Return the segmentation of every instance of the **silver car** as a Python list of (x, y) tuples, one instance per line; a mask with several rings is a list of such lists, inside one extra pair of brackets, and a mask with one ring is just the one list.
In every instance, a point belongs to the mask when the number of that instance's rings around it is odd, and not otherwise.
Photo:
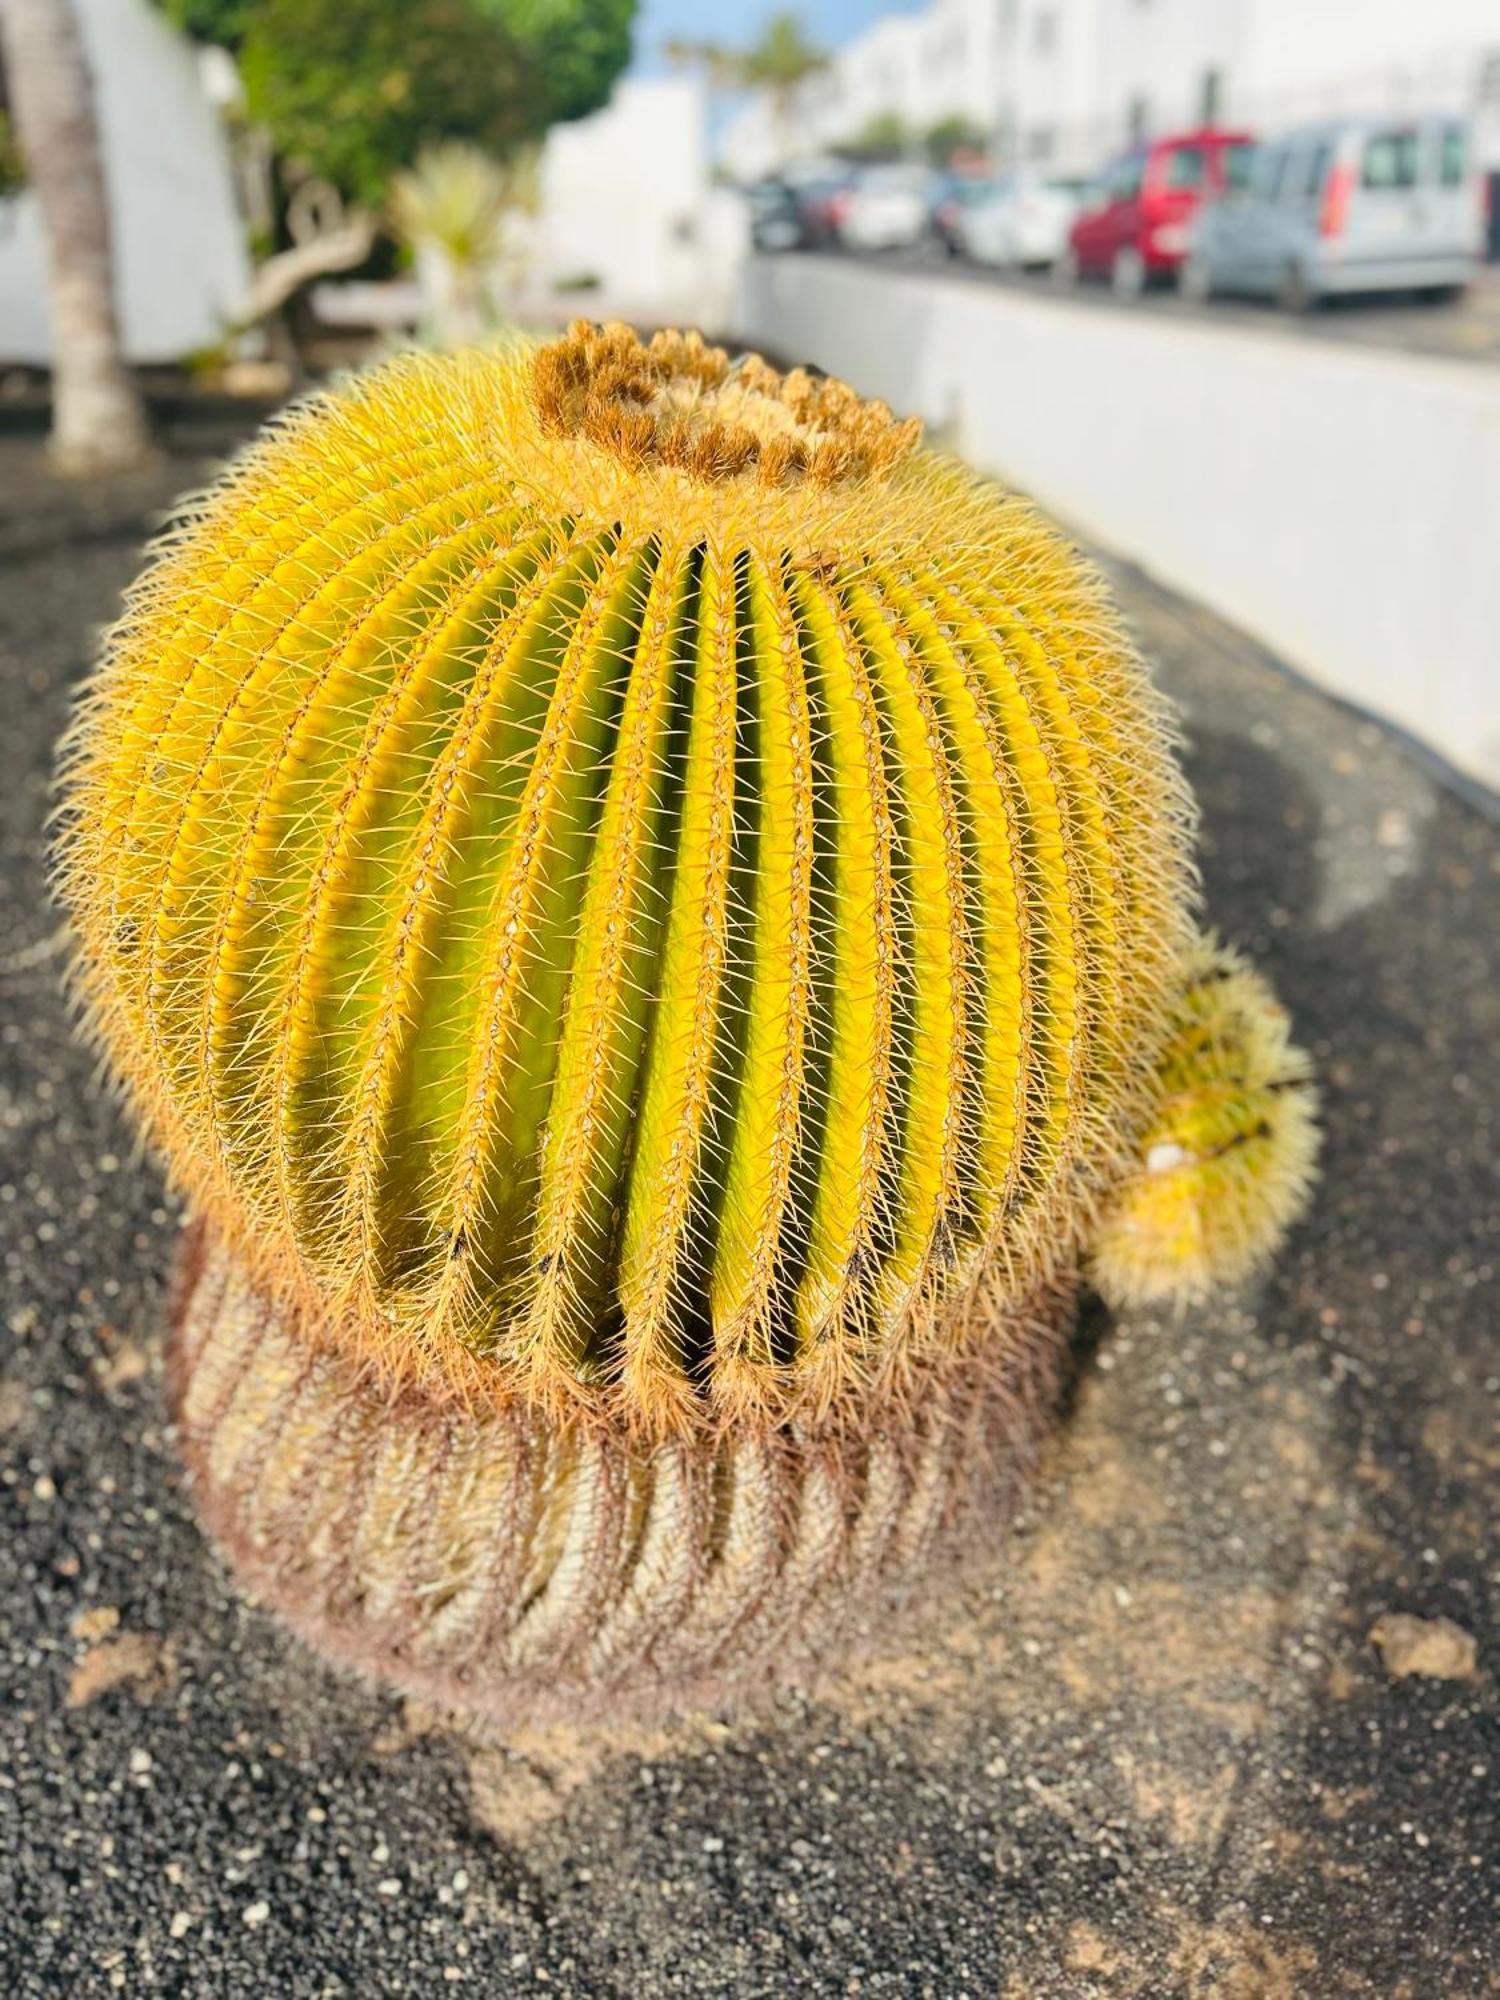
[(1483, 252), (1484, 229), (1483, 187), (1465, 122), (1450, 115), (1337, 120), (1305, 127), (1261, 143), (1235, 164), (1226, 193), (1201, 211), (1179, 281), (1184, 294), (1202, 300), (1219, 293), (1270, 297), (1296, 311), (1332, 294), (1416, 290), (1448, 293), (1471, 281)]

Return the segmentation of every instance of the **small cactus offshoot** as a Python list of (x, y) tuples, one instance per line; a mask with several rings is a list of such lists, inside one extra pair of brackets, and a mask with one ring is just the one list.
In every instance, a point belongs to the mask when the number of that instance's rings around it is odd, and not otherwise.
[[(1092, 571), (1029, 508), (921, 449), (917, 427), (841, 385), (673, 335), (580, 325), (546, 347), (402, 359), (292, 412), (186, 515), (133, 592), (67, 747), (62, 875), (81, 939), (79, 986), (95, 1032), (200, 1217), (177, 1342), (185, 1438), (210, 1520), (294, 1621), (348, 1658), (503, 1712), (527, 1682), (509, 1623), (560, 1562), (578, 1591), (545, 1658), (553, 1691), (624, 1682), (660, 1693), (694, 1677), (656, 1641), (603, 1654), (590, 1621), (615, 1596), (666, 1592), (675, 1561), (734, 1599), (715, 1673), (766, 1657), (777, 1620), (759, 1586), (830, 1534), (828, 1615), (910, 1566), (925, 1535), (877, 1531), (860, 1482), (886, 1466), (950, 1518), (999, 1428), (1011, 1461), (1044, 1407), (1073, 1272), (1153, 1110), (1191, 932), (1190, 810), (1162, 710)], [(676, 1463), (699, 1511), (675, 1554), (658, 1474)], [(735, 1519), (769, 1540), (747, 1570)], [(816, 1621), (814, 1589), (779, 1621)]]
[(1240, 1283), (1265, 1264), (1310, 1197), (1317, 1151), (1316, 1096), (1306, 1055), (1291, 1043), (1289, 1019), (1263, 978), (1233, 951), (1204, 939), (1190, 958), (1157, 1071), (1158, 1102), (1137, 1139), (1137, 1163), (1113, 1194), (1099, 1221), (1092, 1248), (1091, 1274), (1106, 1299), (1121, 1306), (1169, 1300), (1200, 1301), (1215, 1289)]

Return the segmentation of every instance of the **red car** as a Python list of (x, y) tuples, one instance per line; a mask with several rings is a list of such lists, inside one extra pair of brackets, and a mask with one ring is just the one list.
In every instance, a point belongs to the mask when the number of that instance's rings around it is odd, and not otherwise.
[(1192, 221), (1201, 203), (1222, 193), (1248, 165), (1253, 145), (1249, 134), (1208, 129), (1142, 143), (1112, 164), (1070, 231), (1070, 249), (1063, 268), (1067, 274), (1108, 276), (1119, 293), (1136, 294), (1151, 280), (1174, 277), (1189, 247)]

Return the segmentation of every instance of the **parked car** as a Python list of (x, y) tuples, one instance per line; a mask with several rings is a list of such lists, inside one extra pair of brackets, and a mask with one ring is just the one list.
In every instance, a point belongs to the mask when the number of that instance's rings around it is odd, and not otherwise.
[(950, 174), (941, 177), (932, 191), (929, 221), (929, 232), (935, 243), (952, 257), (964, 253), (964, 231), (966, 219), (975, 207), (989, 199), (994, 192), (995, 182), (976, 175)]
[(1174, 277), (1190, 246), (1193, 220), (1204, 201), (1221, 193), (1252, 145), (1248, 134), (1208, 128), (1139, 145), (1111, 165), (1072, 225), (1062, 268), (1068, 276), (1083, 274), (1108, 277), (1120, 294), (1137, 294), (1149, 281)]
[(751, 240), (757, 250), (778, 252), (800, 248), (804, 240), (803, 226), (796, 197), (789, 187), (777, 180), (768, 180), (753, 185), (744, 192), (748, 206)]
[(1487, 223), (1485, 185), (1465, 123), (1450, 115), (1348, 119), (1309, 125), (1258, 146), (1252, 167), (1200, 213), (1179, 281), (1186, 295), (1202, 299), (1219, 292), (1272, 297), (1287, 309), (1300, 310), (1333, 293), (1419, 290), (1444, 294), (1469, 282), (1484, 254)]
[(1087, 188), (1084, 182), (1027, 171), (1006, 175), (986, 188), (982, 198), (967, 207), (958, 220), (957, 229), (961, 250), (975, 261), (1004, 268), (1042, 269), (1051, 267), (1067, 254), (1072, 226)]
[(815, 249), (832, 247), (839, 243), (842, 223), (854, 188), (853, 173), (829, 174), (802, 182), (794, 190), (804, 246)]
[(911, 247), (921, 242), (927, 232), (932, 179), (928, 169), (902, 164), (871, 166), (858, 176), (838, 219), (839, 240), (848, 248), (868, 251)]

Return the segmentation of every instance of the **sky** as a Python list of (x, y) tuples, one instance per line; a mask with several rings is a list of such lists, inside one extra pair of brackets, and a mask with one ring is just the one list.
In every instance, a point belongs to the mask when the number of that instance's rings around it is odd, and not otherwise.
[(880, 15), (912, 11), (918, 0), (819, 0), (719, 0), (640, 0), (635, 33), (635, 73), (649, 75), (662, 70), (661, 45), (674, 38), (718, 41), (733, 47), (751, 41), (768, 16), (778, 11), (795, 10), (812, 39), (825, 48), (836, 47)]

